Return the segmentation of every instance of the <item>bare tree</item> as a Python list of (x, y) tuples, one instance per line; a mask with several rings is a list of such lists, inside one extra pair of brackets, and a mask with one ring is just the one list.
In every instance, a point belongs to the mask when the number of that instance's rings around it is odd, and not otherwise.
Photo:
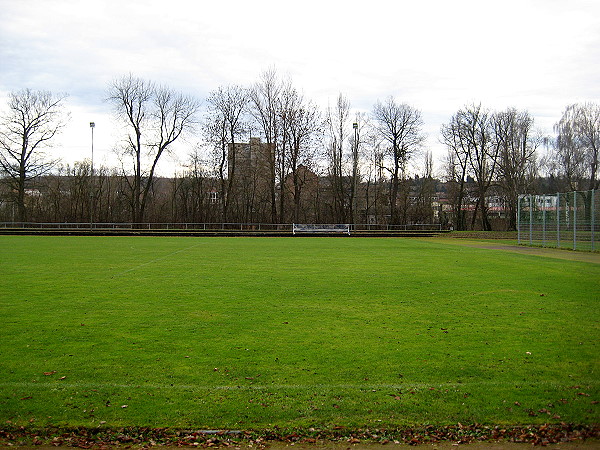
[(431, 151), (426, 151), (423, 156), (423, 162), (421, 174), (415, 174), (413, 182), (413, 189), (414, 201), (411, 202), (411, 214), (410, 219), (412, 223), (433, 223), (434, 219), (434, 215), (433, 202), (436, 191), (436, 182), (433, 175), (433, 159)]
[(598, 174), (600, 143), (600, 105), (592, 103), (585, 103), (568, 106), (560, 120), (554, 128), (557, 135), (554, 158), (560, 174), (565, 177), (571, 190), (584, 189), (591, 190), (600, 188), (600, 181)]
[(237, 172), (236, 167), (236, 140), (246, 131), (246, 126), (243, 122), (243, 114), (249, 102), (248, 91), (240, 86), (233, 85), (225, 87), (221, 87), (211, 93), (208, 99), (208, 118), (205, 128), (214, 151), (217, 173), (220, 183), (220, 197), (223, 223), (228, 221), (229, 207), (232, 200)]
[(541, 136), (533, 131), (534, 119), (525, 111), (520, 112), (513, 108), (504, 111), (495, 113), (491, 117), (491, 124), (493, 131), (493, 139), (498, 151), (498, 183), (504, 194), (509, 211), (508, 226), (510, 230), (516, 230), (518, 195), (530, 190), (535, 180), (536, 172), (536, 150), (541, 141)]
[(593, 195), (589, 192), (600, 187), (600, 180), (598, 176), (600, 141), (600, 105), (593, 103), (585, 103), (568, 106), (560, 120), (554, 127), (557, 134), (555, 149), (552, 159), (558, 170), (559, 175), (565, 179), (570, 189), (574, 191), (580, 191), (579, 195), (584, 199), (586, 220), (591, 219)]
[(309, 153), (312, 148), (312, 140), (319, 127), (318, 121), (319, 117), (316, 107), (306, 100), (292, 84), (290, 80), (281, 80), (273, 68), (262, 73), (260, 79), (250, 90), (250, 112), (266, 141), (261, 156), (266, 160), (268, 168), (267, 186), (269, 192), (272, 223), (283, 222), (289, 217), (287, 203), (289, 186), (288, 177), (291, 173), (293, 189), (294, 212), (291, 214), (297, 217), (303, 183), (301, 174), (306, 175), (306, 171), (297, 169), (303, 164), (303, 170), (310, 161)]
[[(390, 185), (390, 220), (392, 224), (398, 224), (400, 220), (398, 208), (399, 194), (401, 181), (405, 179), (406, 165), (410, 158), (421, 146), (425, 138), (422, 130), (423, 122), (420, 111), (406, 104), (399, 104), (390, 96), (385, 103), (377, 102), (374, 107), (373, 114), (379, 136), (387, 145), (385, 149), (385, 169), (389, 172), (391, 180)], [(403, 209), (406, 213), (406, 203)]]
[(446, 145), (448, 152), (448, 156), (446, 162), (446, 169), (447, 179), (451, 187), (450, 195), (452, 200), (453, 212), (453, 223), (457, 230), (466, 230), (466, 220), (463, 208), (463, 203), (466, 195), (465, 188), (469, 157), (470, 150), (466, 140), (461, 138), (462, 134), (462, 129), (461, 114), (455, 114), (451, 119), (449, 124), (444, 124), (441, 129), (442, 143)]
[(277, 142), (276, 163), (277, 166), (276, 171), (277, 184), (279, 187), (279, 223), (285, 222), (286, 212), (286, 185), (287, 187), (286, 179), (292, 160), (291, 156), (292, 146), (292, 129), (294, 126), (296, 112), (295, 112), (299, 99), (300, 94), (293, 86), (290, 80), (280, 83), (280, 94), (276, 104), (280, 127), (279, 141)]
[(477, 189), (477, 200), (470, 227), (474, 228), (478, 210), (480, 211), (481, 228), (485, 231), (491, 231), (491, 226), (488, 216), (488, 204), (486, 198), (486, 194), (494, 179), (498, 160), (498, 147), (493, 144), (491, 132), (491, 128), (490, 113), (479, 105), (472, 105), (460, 111), (462, 119), (462, 139), (464, 139), (469, 150), (468, 158), (475, 181)]
[[(125, 124), (127, 131), (125, 155), (133, 157), (133, 181), (129, 180), (128, 173), (122, 160), (122, 168), (124, 177), (130, 188), (129, 202), (133, 223), (141, 222), (142, 206), (141, 196), (144, 171), (142, 166), (143, 150), (142, 136), (147, 128), (151, 113), (151, 102), (155, 88), (154, 84), (141, 79), (134, 78), (131, 74), (114, 81), (110, 87), (108, 100), (112, 103), (117, 115)], [(149, 185), (152, 180), (147, 180)]]
[(50, 92), (26, 90), (10, 93), (8, 101), (8, 110), (0, 119), (0, 169), (6, 174), (9, 185), (9, 192), (14, 192), (13, 199), (17, 206), (20, 221), (27, 221), (27, 211), (25, 199), (27, 184), (32, 180), (49, 172), (57, 164), (57, 158), (51, 159), (47, 158), (44, 150), (50, 147), (52, 141), (64, 126), (68, 117), (64, 109), (64, 100), (67, 95), (55, 95)]
[(350, 202), (350, 219), (353, 224), (359, 223), (360, 216), (359, 211), (360, 188), (362, 179), (360, 170), (361, 164), (362, 148), (364, 145), (365, 141), (369, 141), (369, 131), (371, 128), (368, 115), (361, 112), (357, 112), (352, 126), (354, 131), (350, 138), (351, 149), (352, 149), (350, 158), (352, 170), (351, 175)]
[(215, 178), (210, 176), (210, 163), (204, 157), (198, 145), (190, 153), (184, 165), (185, 169), (180, 173), (176, 172), (171, 180), (172, 210), (172, 216), (171, 221), (185, 223), (214, 222), (220, 220), (220, 213), (217, 207), (217, 198), (212, 196), (213, 189), (218, 189), (218, 182)]
[[(91, 161), (87, 160), (82, 162), (75, 162), (72, 167), (67, 166), (66, 186), (63, 187), (63, 192), (57, 192), (58, 196), (67, 197), (63, 199), (65, 210), (63, 213), (69, 213), (64, 218), (65, 221), (74, 222), (83, 222), (90, 218), (91, 204)], [(69, 194), (64, 196), (65, 191)]]
[(132, 223), (140, 223), (143, 219), (156, 172), (157, 165), (161, 157), (181, 135), (192, 130), (195, 124), (195, 116), (199, 109), (199, 102), (193, 98), (174, 91), (166, 87), (157, 86), (153, 83), (134, 77), (130, 74), (114, 81), (110, 86), (108, 92), (108, 101), (112, 103), (116, 114), (125, 124), (127, 131), (126, 143), (124, 151), (125, 155), (131, 158), (133, 165), (133, 173), (123, 168), (124, 174), (129, 186)]
[(471, 228), (474, 227), (478, 211), (480, 212), (481, 226), (483, 230), (491, 230), (491, 225), (488, 218), (488, 207), (486, 196), (493, 181), (498, 161), (498, 146), (493, 145), (491, 126), (490, 113), (482, 108), (481, 105), (471, 105), (459, 110), (452, 119), (450, 125), (442, 128), (442, 132), (446, 145), (455, 155), (461, 167), (463, 177), (467, 170), (465, 165), (468, 161), (468, 170), (475, 180), (477, 200), (471, 222)]
[(259, 126), (265, 138), (267, 146), (271, 149), (267, 156), (270, 174), (268, 181), (271, 210), (271, 219), (272, 223), (277, 223), (278, 219), (277, 213), (276, 178), (277, 165), (281, 132), (280, 98), (282, 89), (282, 84), (273, 68), (262, 73), (259, 81), (250, 89), (251, 113)]
[[(313, 164), (316, 152), (315, 146), (320, 140), (322, 130), (320, 114), (318, 108), (311, 102), (307, 100), (296, 90), (292, 88), (287, 96), (282, 113), (284, 135), (286, 142), (287, 152), (286, 156), (287, 164), (283, 167), (289, 169), (293, 202), (292, 220), (296, 222), (300, 221), (302, 192), (309, 179), (310, 174), (308, 170)], [(287, 186), (285, 173), (282, 179), (282, 187)], [(283, 202), (280, 207), (283, 211)]]
[(362, 138), (362, 144), (367, 150), (367, 163), (365, 166), (365, 208), (367, 223), (380, 223), (383, 215), (383, 211), (386, 209), (385, 194), (382, 189), (385, 183), (383, 171), (383, 152), (381, 149), (381, 143), (374, 133), (366, 133), (366, 138)]
[(328, 171), (331, 190), (333, 221), (338, 222), (346, 222), (350, 203), (347, 198), (349, 190), (344, 183), (344, 154), (345, 144), (350, 134), (348, 130), (349, 117), (350, 113), (350, 103), (346, 97), (340, 93), (338, 97), (334, 108), (329, 107), (327, 111), (327, 119), (329, 143), (327, 148), (328, 162)]

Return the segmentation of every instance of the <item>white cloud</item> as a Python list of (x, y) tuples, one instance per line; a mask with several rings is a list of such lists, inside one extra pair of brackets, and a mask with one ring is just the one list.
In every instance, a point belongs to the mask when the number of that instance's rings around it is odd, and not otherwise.
[(370, 110), (375, 101), (391, 95), (422, 110), (430, 137), (428, 143), (438, 154), (443, 151), (436, 140), (439, 127), (460, 107), (474, 101), (492, 109), (512, 106), (529, 110), (548, 132), (567, 104), (579, 101), (600, 101), (600, 2), (593, 0), (502, 0), (426, 0), (417, 2), (402, 0), (372, 0), (368, 2), (332, 0), (288, 2), (268, 0), (215, 2), (201, 1), (98, 0), (92, 3), (73, 0), (0, 0), (0, 94), (27, 87), (70, 93), (69, 105), (73, 105), (73, 121), (64, 135), (65, 151), (71, 159), (79, 157), (86, 145), (89, 121), (96, 120), (98, 139), (107, 139), (101, 146), (108, 148), (115, 144), (108, 106), (103, 102), (108, 82), (128, 72), (202, 97), (222, 84), (252, 84), (263, 70), (274, 65), (281, 74), (288, 74), (305, 94), (324, 106), (342, 91), (357, 109)]

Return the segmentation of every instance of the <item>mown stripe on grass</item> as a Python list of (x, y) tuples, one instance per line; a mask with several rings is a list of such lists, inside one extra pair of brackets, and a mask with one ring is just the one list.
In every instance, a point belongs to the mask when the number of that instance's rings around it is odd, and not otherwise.
[(122, 276), (126, 274), (141, 268), (152, 264), (169, 258), (173, 256), (192, 249), (201, 245), (202, 241), (191, 246), (181, 249), (172, 252), (167, 254), (138, 265), (111, 276), (111, 278), (117, 278)]
[[(66, 383), (62, 382), (50, 383), (26, 382), (0, 382), (0, 387), (25, 388), (31, 387), (46, 388), (88, 388), (99, 389), (122, 388), (169, 390), (200, 390), (204, 391), (219, 390), (242, 390), (246, 391), (257, 390), (313, 390), (317, 389), (330, 390), (346, 389), (369, 390), (387, 389), (400, 390), (465, 387), (470, 386), (515, 386), (515, 382), (507, 381), (490, 381), (481, 380), (458, 383), (437, 383), (433, 384), (427, 383), (387, 384), (281, 384), (259, 385), (254, 384), (242, 385), (202, 385), (160, 384), (131, 384), (109, 383), (88, 383), (84, 382)], [(534, 382), (523, 383), (529, 387), (545, 386), (563, 388), (567, 386), (554, 382), (541, 380)]]

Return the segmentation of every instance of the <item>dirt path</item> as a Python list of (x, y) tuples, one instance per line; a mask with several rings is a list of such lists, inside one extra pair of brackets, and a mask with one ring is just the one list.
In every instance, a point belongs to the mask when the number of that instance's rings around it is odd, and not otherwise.
[(487, 249), (506, 251), (523, 254), (551, 258), (600, 264), (600, 253), (594, 252), (584, 252), (551, 248), (531, 247), (510, 244), (504, 243), (500, 240), (492, 241), (489, 240), (485, 241), (465, 239), (430, 238), (425, 240), (433, 242), (443, 242), (448, 244), (465, 246), (469, 247)]

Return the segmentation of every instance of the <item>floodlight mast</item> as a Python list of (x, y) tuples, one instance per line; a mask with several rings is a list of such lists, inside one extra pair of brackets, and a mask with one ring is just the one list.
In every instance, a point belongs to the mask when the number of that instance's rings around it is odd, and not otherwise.
[(359, 185), (358, 180), (358, 123), (353, 123), (354, 134), (353, 157), (353, 184), (354, 182), (353, 190), (353, 194), (352, 217), (353, 223), (355, 226), (358, 222), (358, 215), (357, 211), (358, 207), (358, 189)]
[(91, 156), (90, 179), (90, 231), (94, 230), (93, 229), (93, 198), (94, 164), (94, 134), (95, 122), (90, 122), (89, 126), (91, 130)]

